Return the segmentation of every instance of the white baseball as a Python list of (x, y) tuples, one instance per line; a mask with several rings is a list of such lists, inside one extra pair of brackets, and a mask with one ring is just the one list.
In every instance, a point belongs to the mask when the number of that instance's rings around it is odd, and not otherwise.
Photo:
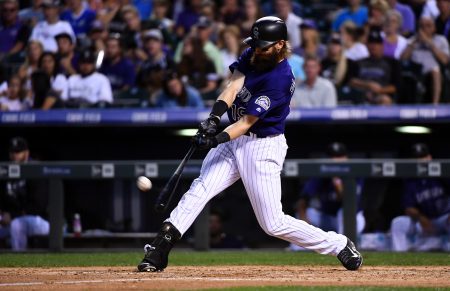
[(144, 176), (139, 176), (137, 180), (137, 187), (142, 191), (149, 191), (152, 187), (152, 182), (148, 178)]

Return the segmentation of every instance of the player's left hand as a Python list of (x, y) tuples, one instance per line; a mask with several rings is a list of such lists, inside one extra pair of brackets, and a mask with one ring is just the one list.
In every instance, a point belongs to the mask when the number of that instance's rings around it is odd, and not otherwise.
[(215, 136), (210, 136), (203, 134), (199, 132), (192, 138), (192, 143), (199, 149), (203, 149), (205, 150), (213, 148), (217, 146), (218, 144), (218, 142)]
[(220, 123), (220, 119), (216, 116), (209, 116), (206, 120), (202, 121), (199, 125), (199, 133), (204, 134), (208, 136), (214, 136), (217, 132), (217, 128)]

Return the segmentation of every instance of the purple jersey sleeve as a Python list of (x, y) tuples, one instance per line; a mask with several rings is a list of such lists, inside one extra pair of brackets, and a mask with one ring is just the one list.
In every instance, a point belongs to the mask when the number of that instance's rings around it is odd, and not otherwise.
[(235, 69), (236, 69), (245, 75), (249, 70), (251, 55), (252, 57), (253, 50), (250, 48), (249, 48), (245, 50), (238, 59), (238, 60), (233, 63), (229, 66), (230, 71), (233, 73)]

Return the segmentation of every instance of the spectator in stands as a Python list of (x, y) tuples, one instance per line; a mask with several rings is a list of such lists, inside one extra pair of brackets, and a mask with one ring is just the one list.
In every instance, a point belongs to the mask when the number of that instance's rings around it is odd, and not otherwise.
[(301, 40), (301, 46), (298, 48), (293, 50), (293, 52), (303, 57), (305, 57), (309, 55), (316, 56), (320, 59), (324, 58), (326, 54), (326, 47), (321, 43), (320, 36), (317, 25), (313, 20), (306, 19), (300, 24)]
[(194, 88), (188, 85), (183, 83), (181, 79), (176, 72), (168, 71), (165, 76), (163, 83), (163, 87), (160, 91), (156, 93), (155, 104), (156, 107), (165, 108), (176, 108), (183, 107), (202, 108), (204, 107), (202, 99), (199, 92)]
[(191, 29), (198, 21), (201, 15), (202, 5), (202, 0), (185, 0), (184, 3), (183, 9), (178, 15), (176, 19), (175, 30), (176, 36), (177, 34), (178, 39), (182, 39), (189, 33)]
[(68, 101), (66, 99), (66, 106), (73, 107), (80, 107), (91, 106), (104, 107), (113, 102), (113, 96), (110, 82), (106, 76), (100, 73), (96, 72), (96, 62), (97, 58), (96, 54), (90, 51), (85, 51), (81, 53), (79, 60), (79, 74), (73, 75), (68, 79), (69, 87)]
[(442, 79), (440, 66), (444, 66), (448, 65), (450, 52), (448, 43), (444, 36), (435, 34), (435, 25), (433, 19), (426, 17), (422, 17), (419, 22), (419, 30), (415, 35), (409, 39), (408, 44), (401, 57), (404, 60), (411, 60), (422, 65), (422, 73), (431, 79), (431, 86), (429, 86), (428, 95), (434, 105), (440, 102), (442, 87)]
[(234, 25), (228, 25), (220, 33), (218, 46), (220, 47), (220, 51), (222, 59), (223, 69), (224, 75), (224, 79), (231, 75), (231, 73), (228, 67), (235, 61), (236, 61), (241, 51), (241, 39), (239, 27)]
[(306, 56), (304, 64), (304, 69), (306, 76), (306, 80), (298, 86), (295, 89), (291, 102), (291, 107), (305, 107), (309, 108), (314, 107), (335, 107), (337, 104), (337, 99), (336, 90), (333, 84), (328, 80), (320, 76), (320, 59), (316, 56)]
[(19, 13), (19, 19), (25, 23), (31, 28), (33, 28), (39, 21), (43, 21), (44, 20), (44, 16), (43, 12), (42, 5), (43, 0), (33, 0), (32, 3), (31, 7), (26, 7), (20, 10)]
[(349, 21), (353, 22), (356, 26), (361, 28), (365, 25), (368, 20), (368, 10), (366, 6), (362, 5), (360, 0), (348, 0), (348, 8), (345, 8), (338, 12), (332, 24), (332, 31), (340, 31), (341, 27), (345, 22)]
[[(222, 60), (220, 56), (220, 51), (216, 44), (219, 32), (218, 24), (214, 21), (207, 17), (203, 16), (199, 18), (199, 22), (196, 24), (194, 33), (193, 35), (198, 38), (201, 42), (204, 51), (211, 60), (213, 61), (216, 73), (220, 76), (222, 76), (224, 72), (223, 71), (223, 67)], [(217, 36), (213, 42), (212, 34), (217, 32)], [(213, 30), (216, 29), (216, 32)], [(219, 29), (222, 30), (222, 28)]]
[(76, 74), (77, 70), (77, 61), (78, 57), (75, 51), (75, 46), (72, 37), (67, 33), (61, 33), (55, 36), (58, 48), (57, 53), (57, 59), (58, 57), (61, 73), (67, 76), (71, 75)]
[(295, 80), (295, 84), (297, 85), (304, 81), (306, 77), (305, 74), (303, 66), (304, 66), (304, 58), (297, 54), (293, 53), (291, 53), (287, 60), (288, 60), (288, 62), (291, 67)]
[[(265, 16), (272, 15), (276, 14), (276, 8), (275, 8), (277, 0), (263, 0), (258, 3), (259, 6), (260, 4), (263, 15), (261, 16)], [(294, 0), (296, 1), (291, 1), (292, 8), (292, 12), (296, 15), (302, 18), (304, 7), (298, 2), (302, 2), (300, 1)]]
[(426, 0), (419, 18), (424, 17), (432, 18), (433, 20), (437, 18), (439, 14), (439, 10), (437, 6), (436, 0)]
[[(197, 38), (201, 42), (203, 50), (211, 61), (213, 62), (216, 74), (222, 77), (223, 73), (223, 66), (219, 48), (210, 40), (210, 36), (212, 32), (212, 28), (211, 27), (212, 23), (209, 19), (204, 16), (199, 18), (198, 22), (190, 35), (185, 38), (188, 39), (192, 37)], [(182, 55), (184, 51), (184, 39), (177, 47), (174, 59), (176, 63), (181, 62)]]
[(163, 49), (163, 35), (159, 29), (151, 29), (142, 33), (145, 54), (149, 57), (143, 62), (138, 71), (136, 78), (136, 83), (139, 88), (147, 90), (150, 98), (161, 88), (165, 72), (171, 70), (175, 70), (176, 65), (172, 58)]
[(29, 27), (20, 20), (18, 16), (19, 8), (19, 4), (17, 0), (3, 0), (0, 4), (0, 58), (4, 55), (10, 54), (14, 54), (24, 49), (28, 40), (29, 35), (30, 31)]
[(99, 52), (103, 50), (104, 52), (106, 45), (105, 45), (108, 35), (109, 35), (105, 25), (100, 21), (97, 20), (93, 22), (91, 31), (89, 32), (88, 37), (89, 38), (85, 39), (85, 43), (80, 46), (83, 47), (83, 50), (86, 49), (92, 50), (98, 53)]
[(41, 56), (39, 60), (39, 66), (38, 64), (39, 69), (46, 73), (49, 76), (51, 84), (51, 89), (56, 92), (61, 99), (66, 100), (68, 96), (68, 81), (65, 75), (60, 73), (59, 62), (55, 54), (51, 52), (44, 52)]
[(369, 6), (369, 17), (368, 21), (366, 25), (366, 32), (377, 29), (377, 30), (381, 30), (385, 21), (386, 12), (387, 13), (390, 9), (390, 7), (386, 1), (387, 0), (371, 0)]
[[(117, 0), (110, 0), (104, 2), (103, 8), (97, 11), (97, 17), (107, 28), (108, 26), (109, 33), (123, 33), (125, 29), (126, 25), (122, 16), (121, 10), (127, 3), (127, 1)], [(142, 19), (138, 13), (139, 20)]]
[(186, 82), (190, 85), (198, 90), (202, 95), (204, 99), (216, 99), (216, 90), (219, 84), (219, 76), (216, 71), (213, 62), (204, 52), (202, 43), (200, 39), (192, 36), (186, 38), (183, 43), (183, 51), (181, 60), (177, 66), (177, 70), (184, 82)]
[(91, 29), (93, 21), (95, 21), (96, 17), (96, 12), (92, 10), (84, 4), (82, 0), (69, 0), (65, 2), (67, 3), (68, 9), (62, 12), (60, 16), (61, 20), (69, 22), (77, 38), (83, 38), (88, 34)]
[(439, 16), (435, 19), (436, 33), (445, 36), (448, 42), (450, 43), (450, 1), (446, 0), (437, 0), (437, 6), (439, 10)]
[(59, 8), (60, 4), (59, 0), (43, 0), (44, 17), (45, 19), (44, 21), (40, 21), (33, 29), (29, 40), (36, 40), (41, 42), (45, 51), (57, 52), (57, 44), (55, 38), (55, 36), (61, 33), (65, 32), (69, 34), (75, 43), (75, 35), (71, 26), (68, 22), (59, 19)]
[[(35, 235), (49, 235), (49, 224), (46, 218), (45, 210), (47, 206), (48, 188), (47, 180), (34, 180), (15, 179), (2, 182), (0, 188), (0, 211), (3, 215), (11, 218), (9, 225), (11, 240), (11, 246), (14, 251), (25, 251), (28, 246), (28, 237)], [(30, 159), (30, 153), (27, 141), (21, 137), (16, 137), (10, 140), (9, 153), (11, 162), (18, 163), (27, 163)]]
[(219, 21), (223, 22), (226, 25), (236, 24), (239, 25), (243, 20), (245, 16), (241, 6), (238, 0), (224, 0), (226, 1), (222, 1), (222, 4), (219, 10)]
[(50, 76), (45, 72), (41, 70), (37, 70), (31, 74), (32, 98), (33, 102), (32, 108), (37, 109), (46, 110), (56, 108), (62, 108), (64, 105), (60, 93), (52, 89), (52, 86)]
[(261, 3), (257, 0), (245, 0), (244, 3), (244, 18), (240, 25), (241, 33), (242, 36), (246, 36), (251, 34), (251, 29), (254, 22), (258, 19), (264, 16), (260, 4)]
[(125, 2), (132, 2), (129, 4), (131, 4), (136, 7), (139, 13), (140, 19), (148, 19), (150, 16), (153, 10), (153, 1), (143, 0), (136, 0), (130, 1), (123, 1)]
[(8, 83), (8, 90), (7, 88), (6, 96), (0, 97), (0, 111), (20, 111), (25, 109), (22, 103), (23, 93), (22, 87), (21, 80), (18, 76), (14, 75), (14, 76), (10, 77)]
[(6, 96), (8, 88), (6, 72), (5, 67), (0, 62), (0, 97)]
[(339, 89), (343, 87), (348, 85), (351, 77), (350, 72), (353, 71), (353, 67), (357, 64), (355, 62), (345, 56), (340, 36), (336, 33), (332, 33), (328, 41), (327, 53), (326, 57), (322, 60), (321, 64), (322, 70), (321, 75), (325, 78), (329, 80)]
[(350, 83), (352, 87), (361, 91), (365, 99), (369, 104), (386, 105), (390, 105), (394, 102), (397, 89), (400, 85), (400, 65), (398, 61), (388, 57), (384, 57), (383, 39), (380, 32), (374, 29), (369, 35), (368, 40), (368, 44), (370, 56), (357, 62), (357, 66)]
[[(225, 28), (226, 24), (218, 20), (219, 18), (217, 11), (216, 6), (214, 2), (209, 0), (207, 0), (202, 3), (202, 8), (201, 12), (202, 16), (209, 20), (210, 24), (209, 40), (215, 44), (217, 44), (219, 37), (220, 32)], [(238, 24), (240, 23), (235, 23)]]
[(302, 18), (293, 12), (292, 0), (274, 0), (274, 7), (276, 12), (276, 16), (283, 20), (286, 24), (287, 28), (289, 41), (293, 50), (297, 49), (301, 46), (300, 31), (300, 25), (302, 22)]
[(40, 57), (43, 52), (43, 48), (42, 44), (38, 41), (30, 41), (27, 46), (25, 62), (19, 67), (18, 75), (21, 79), (23, 84), (25, 84), (25, 89), (30, 89), (31, 87), (29, 80), (30, 77), (33, 72), (38, 69), (38, 65)]
[(119, 94), (119, 93), (127, 90), (134, 86), (136, 75), (134, 66), (130, 60), (123, 56), (122, 48), (123, 44), (119, 34), (114, 33), (109, 36), (106, 43), (105, 58), (99, 70), (99, 72), (105, 75), (109, 80), (111, 84), (113, 90), (115, 94)]
[(341, 34), (342, 42), (344, 49), (344, 53), (347, 58), (351, 60), (356, 61), (368, 57), (369, 53), (367, 48), (365, 44), (363, 44), (360, 40), (363, 35), (364, 31), (362, 28), (358, 28), (353, 22), (347, 22), (342, 25), (340, 30)]
[(210, 237), (209, 238), (210, 248), (217, 249), (237, 249), (244, 248), (244, 245), (241, 239), (231, 234), (225, 232), (224, 227), (224, 216), (223, 212), (217, 209), (212, 209), (209, 216), (209, 233)]
[(400, 28), (402, 25), (402, 16), (398, 11), (394, 10), (389, 10), (386, 14), (384, 23), (383, 28), (384, 36), (383, 34), (384, 44), (384, 56), (394, 58), (398, 60), (401, 56), (407, 45), (407, 39), (400, 34)]
[[(296, 206), (297, 214), (298, 218), (305, 221), (326, 231), (334, 231), (343, 234), (344, 230), (343, 213), (344, 186), (340, 177), (333, 177), (331, 178), (311, 178), (306, 181), (301, 191), (299, 199)], [(348, 155), (346, 146), (339, 142), (333, 142), (328, 147), (327, 152), (327, 156), (334, 161), (339, 162), (348, 160)], [(358, 235), (363, 232), (365, 225), (365, 219), (360, 205), (361, 191), (364, 183), (362, 179), (357, 179), (356, 184), (358, 207), (356, 215), (356, 226)], [(295, 245), (291, 244), (289, 248), (294, 251), (302, 249)]]
[(415, 16), (413, 11), (411, 7), (408, 5), (400, 3), (396, 0), (388, 0), (388, 3), (392, 9), (394, 9), (398, 12), (399, 12), (402, 17), (402, 21), (401, 25), (400, 34), (406, 37), (408, 37), (414, 33), (416, 29)]
[(122, 42), (124, 47), (123, 48), (125, 55), (133, 59), (137, 59), (137, 62), (145, 60), (147, 57), (143, 51), (141, 50), (142, 46), (142, 42), (140, 38), (142, 29), (142, 23), (139, 17), (139, 13), (135, 7), (131, 5), (126, 5), (121, 9), (122, 17), (126, 25), (124, 31), (121, 35)]
[[(394, 251), (407, 251), (412, 249), (413, 245), (408, 236), (417, 235), (416, 250), (430, 250), (431, 246), (426, 238), (444, 234), (450, 234), (450, 194), (448, 181), (435, 178), (412, 178), (405, 180), (402, 204), (405, 215), (394, 218), (391, 225), (392, 245)], [(427, 162), (431, 161), (432, 157), (427, 145), (420, 143), (412, 145), (412, 156), (422, 162), (426, 168)]]
[(170, 9), (170, 4), (165, 0), (154, 0), (153, 3), (153, 7), (152, 14), (150, 18), (150, 20), (152, 20), (162, 26), (162, 28), (169, 32), (173, 32), (175, 23), (172, 19), (168, 17), (168, 13)]

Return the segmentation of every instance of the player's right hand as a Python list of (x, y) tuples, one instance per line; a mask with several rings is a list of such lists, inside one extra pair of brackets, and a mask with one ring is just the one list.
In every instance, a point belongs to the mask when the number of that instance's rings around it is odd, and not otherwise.
[(218, 116), (210, 115), (206, 120), (202, 121), (199, 125), (199, 129), (198, 133), (203, 134), (207, 136), (215, 136), (217, 132), (217, 128), (220, 123), (220, 119)]

